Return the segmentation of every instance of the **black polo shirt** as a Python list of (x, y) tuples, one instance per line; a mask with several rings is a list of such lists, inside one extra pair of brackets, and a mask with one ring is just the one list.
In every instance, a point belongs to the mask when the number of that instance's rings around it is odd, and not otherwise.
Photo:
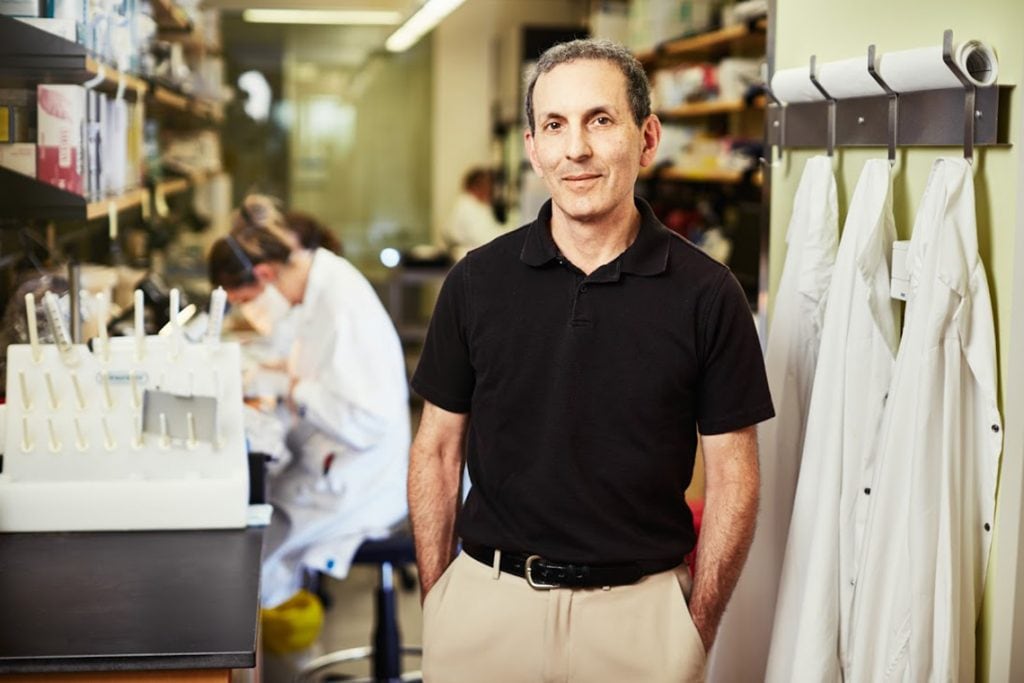
[(552, 560), (587, 563), (680, 559), (695, 545), (693, 522), (683, 494), (692, 477), (698, 427), (703, 434), (725, 433), (755, 424), (773, 415), (758, 338), (744, 294), (729, 270), (660, 224), (645, 201), (636, 200), (643, 220), (636, 240), (622, 255), (587, 276), (560, 255), (550, 233), (550, 201), (536, 221), (469, 253), (452, 269), (440, 293), (412, 388), (428, 401), (448, 411), (470, 414), (467, 456), (472, 488), (458, 520), (458, 533), (466, 540), (508, 551), (535, 553)]

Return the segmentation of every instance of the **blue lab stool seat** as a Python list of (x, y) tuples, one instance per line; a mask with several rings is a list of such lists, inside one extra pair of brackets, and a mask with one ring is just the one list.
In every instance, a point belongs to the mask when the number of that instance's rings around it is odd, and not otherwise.
[(367, 659), (372, 659), (372, 678), (359, 680), (369, 683), (421, 682), (421, 674), (417, 672), (402, 673), (402, 655), (422, 655), (422, 648), (402, 645), (398, 622), (397, 597), (394, 584), (394, 569), (415, 565), (415, 548), (407, 523), (403, 523), (388, 537), (378, 540), (367, 540), (358, 549), (353, 559), (353, 564), (376, 565), (379, 573), (376, 594), (373, 645), (336, 651), (313, 659), (302, 668), (297, 677), (298, 681), (316, 682), (330, 680), (347, 680), (355, 683), (355, 679), (328, 672), (336, 664)]

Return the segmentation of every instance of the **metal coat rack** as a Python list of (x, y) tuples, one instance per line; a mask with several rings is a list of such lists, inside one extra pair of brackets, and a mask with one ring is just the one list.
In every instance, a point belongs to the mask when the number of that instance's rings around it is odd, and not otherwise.
[(825, 99), (820, 101), (784, 104), (767, 88), (771, 104), (767, 107), (768, 145), (781, 148), (824, 148), (831, 157), (836, 147), (887, 147), (890, 161), (895, 161), (896, 146), (963, 146), (965, 159), (973, 159), (975, 146), (1009, 145), (1008, 116), (1000, 116), (1000, 108), (1009, 101), (1008, 92), (1013, 86), (976, 87), (959, 68), (952, 55), (953, 37), (952, 30), (946, 30), (943, 41), (943, 61), (962, 84), (961, 88), (896, 93), (883, 79), (875, 67), (875, 45), (868, 46), (867, 71), (885, 93), (853, 98), (835, 98), (824, 89), (817, 78), (816, 57), (811, 55), (808, 78)]

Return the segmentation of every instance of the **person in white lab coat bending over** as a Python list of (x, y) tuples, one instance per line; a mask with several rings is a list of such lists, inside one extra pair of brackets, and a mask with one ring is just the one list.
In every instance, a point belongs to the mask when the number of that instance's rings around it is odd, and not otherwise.
[(345, 259), (323, 248), (304, 250), (272, 199), (250, 194), (234, 214), (232, 231), (213, 245), (208, 262), (212, 285), (225, 287), (230, 304), (238, 305), (266, 298), (283, 299), (294, 308), (295, 336), (287, 366), (291, 384), (285, 398), (295, 418), (286, 439), (294, 460), (270, 482), (270, 497), (275, 509), (262, 571), (262, 601), (269, 608), (286, 600), (301, 587), (303, 570), (314, 570), (345, 578), (355, 550), (367, 536), (380, 535), (406, 515), (405, 489), (410, 431), (407, 382), (401, 345), (392, 322), (368, 281)]
[(492, 205), (493, 176), (490, 170), (480, 167), (475, 167), (467, 171), (463, 179), (463, 189), (456, 201), (447, 225), (443, 228), (443, 238), (454, 259), (459, 260), (470, 250), (480, 246), (503, 234), (507, 226), (497, 220)]

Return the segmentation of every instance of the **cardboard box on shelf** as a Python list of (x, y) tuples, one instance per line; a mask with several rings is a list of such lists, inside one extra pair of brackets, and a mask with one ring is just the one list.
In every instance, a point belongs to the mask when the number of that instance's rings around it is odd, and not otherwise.
[(8, 89), (0, 88), (0, 142), (7, 143), (36, 143), (36, 103), (34, 90), (24, 89)]
[(31, 177), (36, 177), (36, 145), (31, 143), (14, 143), (12, 144), (0, 144), (0, 166)]
[(85, 195), (83, 142), (82, 137), (86, 115), (86, 89), (78, 85), (60, 85), (42, 84), (37, 86), (38, 118), (37, 178), (62, 189), (81, 195)]
[(39, 0), (0, 0), (0, 14), (11, 16), (37, 17), (41, 16), (41, 4)]

